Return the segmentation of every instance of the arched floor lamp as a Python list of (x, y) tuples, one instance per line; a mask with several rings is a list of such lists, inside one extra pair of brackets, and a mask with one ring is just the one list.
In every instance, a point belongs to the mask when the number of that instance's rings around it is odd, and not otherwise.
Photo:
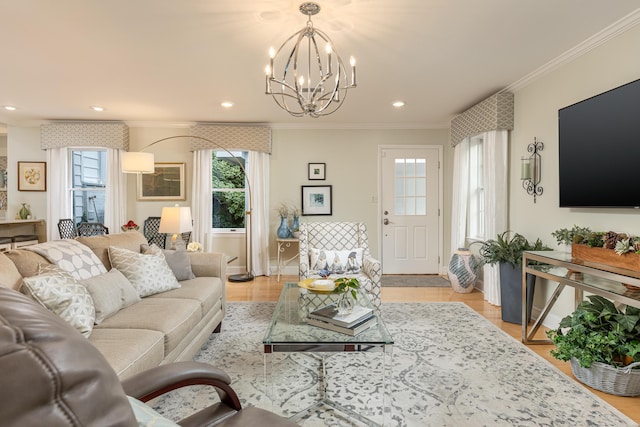
[(188, 135), (176, 135), (157, 140), (145, 146), (138, 152), (124, 152), (122, 156), (122, 167), (121, 169), (123, 173), (153, 173), (155, 170), (154, 161), (154, 154), (143, 152), (148, 148), (164, 141), (172, 139), (183, 138), (192, 138), (202, 140), (211, 144), (230, 155), (241, 169), (245, 178), (248, 194), (248, 209), (246, 209), (246, 227), (245, 238), (246, 258), (247, 260), (245, 273), (237, 274), (228, 276), (228, 280), (232, 282), (248, 282), (254, 279), (252, 264), (252, 257), (250, 244), (252, 235), (252, 192), (245, 168), (238, 158), (227, 149), (213, 141), (204, 137)]

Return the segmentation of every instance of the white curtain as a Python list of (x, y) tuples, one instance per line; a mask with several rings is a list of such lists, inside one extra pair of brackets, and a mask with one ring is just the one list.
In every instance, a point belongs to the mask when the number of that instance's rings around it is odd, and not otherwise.
[[(507, 228), (508, 200), (507, 190), (508, 146), (508, 131), (504, 130), (486, 132), (484, 140), (484, 166), (485, 222), (484, 226), (486, 239), (493, 239), (500, 233), (504, 232)], [(500, 296), (499, 269), (497, 264), (492, 266), (487, 264), (483, 267), (484, 283), (484, 299), (495, 305), (501, 305)]]
[(48, 167), (47, 172), (48, 189), (47, 194), (47, 214), (46, 221), (48, 225), (47, 230), (47, 240), (58, 240), (60, 237), (57, 225), (60, 219), (65, 218), (72, 218), (70, 195), (68, 189), (68, 147), (47, 149), (46, 154)]
[(212, 161), (213, 149), (205, 149), (203, 150), (194, 150), (193, 155), (192, 203), (191, 209), (194, 222), (192, 236), (192, 241), (202, 243), (204, 251), (212, 251), (210, 237), (212, 226)]
[(249, 167), (247, 173), (247, 178), (252, 191), (252, 195), (251, 234), (248, 240), (248, 251), (251, 255), (253, 270), (253, 274), (257, 276), (270, 275), (269, 262), (269, 250), (268, 246), (269, 238), (269, 190), (268, 179), (264, 179), (269, 176), (269, 157), (268, 153), (249, 151)]
[(107, 177), (106, 175), (107, 184), (105, 192), (105, 202), (104, 225), (109, 229), (111, 233), (117, 233), (121, 231), (121, 226), (127, 222), (126, 215), (126, 175), (121, 172), (121, 158), (122, 150), (109, 148), (107, 150)]
[(453, 180), (452, 209), (451, 240), (451, 248), (452, 254), (457, 249), (465, 246), (466, 241), (469, 182), (469, 138), (464, 139), (454, 147)]

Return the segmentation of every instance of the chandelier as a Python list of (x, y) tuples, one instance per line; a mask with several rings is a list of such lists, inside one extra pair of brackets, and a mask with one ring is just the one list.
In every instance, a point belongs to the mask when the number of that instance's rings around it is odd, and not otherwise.
[[(310, 116), (315, 118), (333, 113), (340, 107), (346, 98), (347, 90), (356, 87), (356, 72), (355, 59), (350, 57), (351, 73), (351, 82), (349, 83), (344, 63), (327, 34), (313, 26), (311, 17), (320, 12), (320, 6), (312, 1), (300, 4), (299, 11), (309, 17), (306, 26), (287, 39), (277, 51), (270, 49), (270, 62), (266, 69), (266, 94), (271, 95), (280, 107), (296, 117)], [(324, 46), (324, 53), (320, 53)]]

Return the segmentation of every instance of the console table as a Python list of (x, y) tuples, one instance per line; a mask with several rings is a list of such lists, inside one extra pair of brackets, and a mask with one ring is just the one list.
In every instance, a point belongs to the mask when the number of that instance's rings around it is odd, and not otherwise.
[(38, 236), (38, 242), (47, 242), (45, 221), (41, 219), (19, 220), (0, 219), (0, 237), (10, 237), (22, 234), (34, 234)]
[[(549, 340), (537, 340), (533, 338), (557, 300), (565, 286), (574, 287), (574, 304), (575, 308), (584, 298), (584, 291), (607, 298), (618, 304), (629, 305), (640, 308), (640, 272), (574, 258), (570, 253), (559, 251), (524, 251), (523, 256), (523, 276), (522, 293), (523, 299), (522, 308), (522, 342), (526, 344), (549, 344)], [(526, 321), (526, 273), (557, 283), (555, 290), (546, 302), (539, 316), (529, 330), (529, 326)], [(630, 290), (622, 284), (638, 286), (637, 290)], [(536, 265), (530, 264), (537, 261)]]
[(292, 245), (296, 245), (296, 250), (299, 243), (299, 239), (295, 238), (276, 238), (277, 246), (277, 281), (279, 282), (282, 269), (290, 262), (298, 258), (299, 254), (298, 250), (294, 255), (287, 259), (284, 258), (283, 254), (288, 247), (289, 249)]

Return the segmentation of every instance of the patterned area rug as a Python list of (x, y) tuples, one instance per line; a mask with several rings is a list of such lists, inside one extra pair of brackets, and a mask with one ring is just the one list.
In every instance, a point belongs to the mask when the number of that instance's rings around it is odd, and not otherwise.
[[(389, 426), (474, 426), (638, 426), (633, 421), (574, 381), (462, 303), (385, 303), (382, 308), (383, 317), (395, 341), (393, 351), (392, 412)], [(230, 303), (221, 333), (213, 335), (194, 359), (223, 368), (230, 376), (243, 404), (259, 406), (287, 416), (307, 405), (317, 396), (318, 367), (313, 358), (301, 353), (277, 353), (283, 357), (275, 364), (280, 367), (276, 386), (265, 389), (262, 338), (274, 309), (274, 303)], [(366, 380), (374, 380), (381, 367), (379, 359), (366, 359), (375, 353), (337, 353), (329, 359), (327, 374), (330, 393), (334, 399), (377, 422), (382, 420), (374, 387), (370, 389)], [(186, 391), (175, 392), (159, 400), (155, 408), (168, 417), (178, 419), (217, 400), (216, 394), (199, 386)], [(361, 425), (324, 407), (299, 423), (304, 426), (336, 426)], [(277, 395), (282, 400), (273, 408), (270, 395)]]
[(451, 283), (446, 279), (438, 275), (382, 275), (382, 286), (385, 287), (450, 287)]

